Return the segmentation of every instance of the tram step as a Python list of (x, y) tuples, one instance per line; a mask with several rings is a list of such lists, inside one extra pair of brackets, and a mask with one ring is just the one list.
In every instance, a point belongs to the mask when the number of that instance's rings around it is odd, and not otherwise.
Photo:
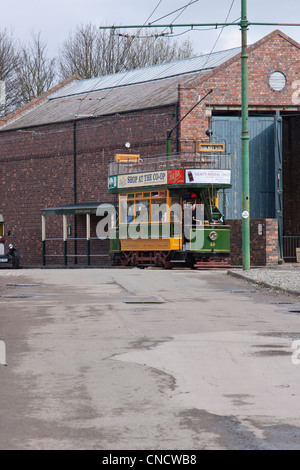
[(170, 260), (171, 263), (186, 263), (191, 261), (191, 254), (188, 252), (184, 252), (184, 251), (182, 252), (173, 252)]

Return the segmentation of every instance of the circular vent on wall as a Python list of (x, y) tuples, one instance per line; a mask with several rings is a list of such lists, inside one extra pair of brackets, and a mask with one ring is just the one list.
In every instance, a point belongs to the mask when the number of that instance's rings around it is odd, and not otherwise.
[(271, 88), (276, 91), (282, 91), (286, 84), (286, 78), (284, 74), (281, 72), (277, 71), (272, 73), (271, 74), (269, 78), (269, 83)]

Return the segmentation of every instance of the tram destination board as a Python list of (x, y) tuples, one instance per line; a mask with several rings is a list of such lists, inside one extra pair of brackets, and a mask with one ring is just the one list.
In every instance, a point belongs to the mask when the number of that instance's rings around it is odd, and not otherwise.
[(157, 171), (155, 172), (150, 172), (133, 174), (121, 175), (118, 176), (118, 188), (128, 188), (132, 187), (160, 185), (167, 184), (168, 180), (168, 175), (167, 171)]
[(220, 153), (224, 153), (225, 151), (225, 144), (223, 143), (199, 143), (198, 145), (198, 149), (199, 153), (203, 152), (216, 153), (216, 152)]

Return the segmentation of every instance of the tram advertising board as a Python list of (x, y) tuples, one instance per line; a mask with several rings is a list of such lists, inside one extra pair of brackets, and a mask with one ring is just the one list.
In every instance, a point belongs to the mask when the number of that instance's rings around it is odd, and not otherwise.
[(130, 174), (124, 174), (116, 176), (110, 176), (108, 179), (108, 189), (112, 190), (132, 188), (182, 184), (194, 184), (209, 185), (213, 184), (218, 185), (231, 185), (231, 170), (201, 169), (173, 169), (171, 170), (164, 170), (160, 171)]
[(184, 169), (177, 169), (173, 170), (169, 170), (168, 173), (168, 184), (176, 184), (185, 183), (185, 174)]
[(189, 184), (231, 184), (231, 170), (225, 170), (203, 169), (190, 169), (186, 171), (186, 183)]
[(116, 176), (110, 176), (108, 179), (108, 188), (109, 190), (116, 189), (117, 189), (118, 183), (118, 177)]

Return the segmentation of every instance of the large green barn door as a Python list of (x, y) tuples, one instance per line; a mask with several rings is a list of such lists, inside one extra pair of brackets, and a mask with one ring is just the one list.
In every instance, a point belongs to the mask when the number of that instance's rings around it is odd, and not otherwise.
[[(279, 259), (283, 259), (283, 199), (282, 176), (282, 118), (278, 116), (250, 116), (249, 121), (250, 149), (250, 215), (251, 219), (270, 218), (278, 218)], [(232, 183), (232, 188), (220, 191), (219, 206), (220, 210), (224, 212), (227, 219), (240, 219), (242, 211), (242, 176), (241, 153), (241, 118), (233, 116), (212, 116), (211, 123), (213, 133), (212, 140), (216, 142), (225, 142), (227, 152), (231, 153)]]
[(274, 128), (275, 150), (275, 214), (278, 220), (278, 234), (279, 260), (283, 261), (283, 198), (282, 159), (282, 119), (280, 116), (276, 116), (274, 122)]
[[(275, 161), (274, 138), (274, 116), (252, 116), (249, 117), (250, 153), (250, 215), (252, 219), (269, 218), (275, 218)], [(242, 209), (242, 173), (241, 150), (241, 118), (233, 116), (213, 116), (211, 122), (213, 131), (212, 140), (216, 142), (226, 142), (226, 151), (231, 154), (232, 181), (232, 188), (224, 191), (226, 192), (222, 201), (222, 192), (220, 193), (221, 211), (223, 203), (226, 208), (226, 219), (241, 219)]]

